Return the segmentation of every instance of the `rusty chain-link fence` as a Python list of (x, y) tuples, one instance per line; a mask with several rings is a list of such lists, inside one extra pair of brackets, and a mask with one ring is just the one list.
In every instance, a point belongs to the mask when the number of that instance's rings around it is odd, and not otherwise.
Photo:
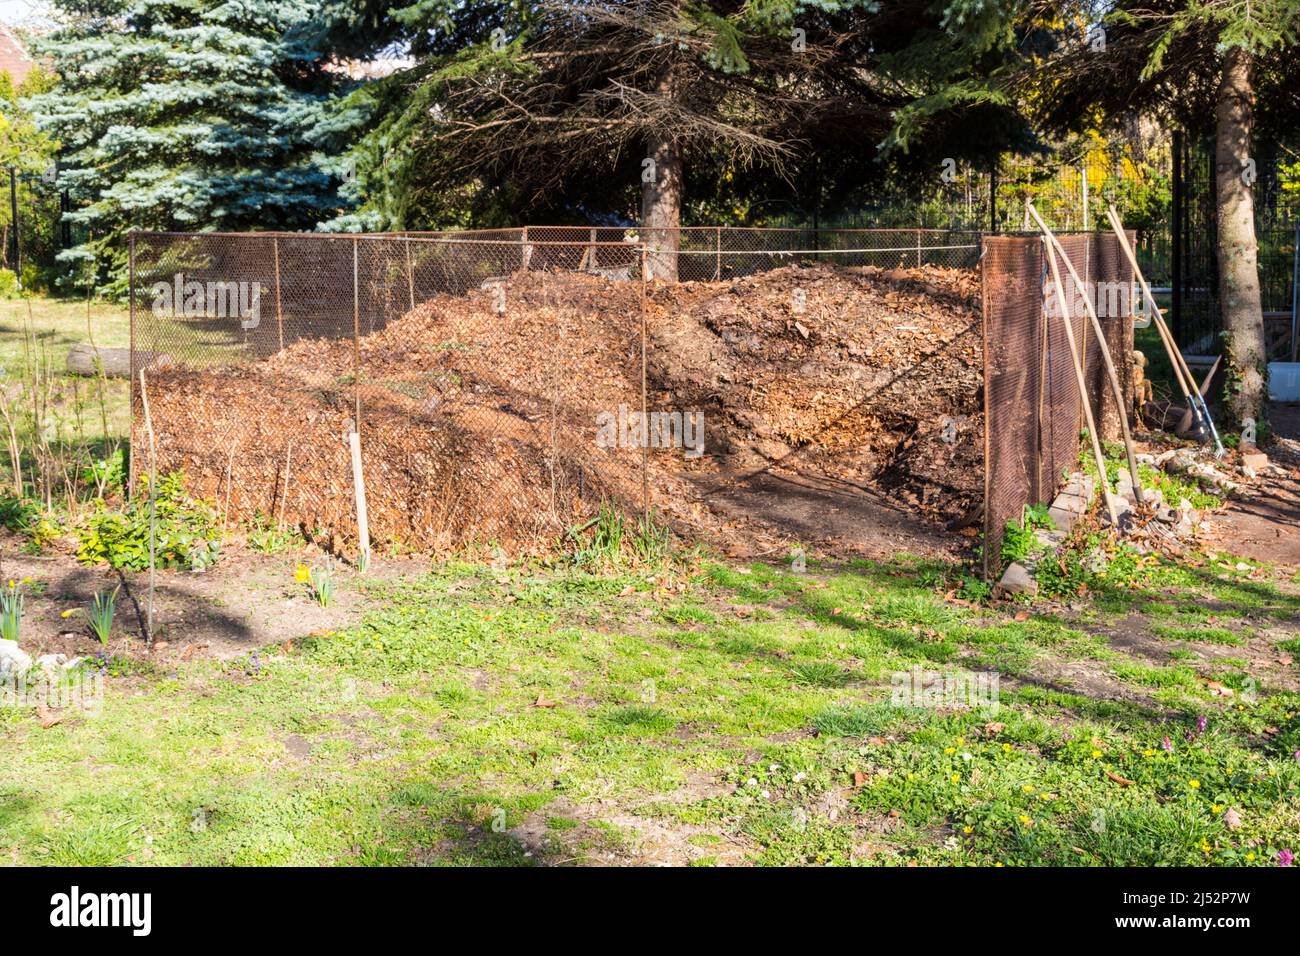
[(143, 398), (148, 399), (160, 473), (183, 468), (194, 493), (217, 503), (224, 521), (304, 529), (336, 550), (356, 546), (354, 482), (347, 436), (360, 434), (371, 540), (423, 550), (454, 549), (477, 543), (522, 552), (574, 525), (588, 499), (643, 504), (642, 455), (591, 447), (591, 423), (606, 409), (644, 411), (641, 281), (589, 282), (573, 295), (556, 296), (555, 285), (540, 278), (592, 254), (636, 259), (640, 251), (621, 244), (522, 243), (486, 233), (455, 236), (136, 234), (132, 242), (133, 472), (147, 443)]
[[(1006, 522), (1021, 519), (1025, 505), (1051, 502), (1068, 474), (1079, 468), (1084, 422), (1082, 400), (1064, 326), (1056, 299), (1044, 240), (1037, 235), (984, 237), (982, 261), (982, 301), (985, 325), (985, 467), (984, 574), (992, 578), (1001, 568), (1000, 551)], [(1091, 233), (1059, 236), (1062, 248), (1092, 297), (1125, 395), (1130, 395), (1133, 339), (1134, 276), (1114, 234)], [(1069, 308), (1069, 321), (1082, 362), (1087, 393), (1103, 441), (1118, 439), (1120, 410), (1110, 390), (1101, 353), (1082, 299), (1059, 258), (1058, 265)]]
[[(934, 265), (972, 269), (980, 259), (979, 234), (926, 230), (751, 230), (716, 227), (684, 228), (667, 239), (620, 227), (522, 227), (513, 229), (377, 234), (133, 234), (131, 253), (133, 476), (141, 474), (147, 396), (159, 473), (184, 469), (192, 492), (216, 503), (223, 521), (305, 531), (332, 550), (351, 551), (358, 543), (349, 433), (359, 434), (372, 541), (426, 552), (485, 546), (520, 552), (539, 549), (590, 517), (607, 500), (637, 515), (681, 492), (686, 485), (649, 465), (649, 431), (637, 440), (635, 418), (648, 430), (647, 357), (659, 366), (676, 345), (670, 329), (650, 343), (645, 326), (648, 280), (673, 270), (679, 283), (735, 280), (790, 266), (869, 266), (884, 271)], [(1003, 527), (1027, 502), (1045, 500), (1078, 454), (1078, 395), (1058, 325), (1043, 321), (1044, 262), (1037, 238), (998, 238), (984, 241), (986, 553), (996, 557)], [(1062, 238), (1081, 274), (1091, 279), (1121, 274), (1118, 252), (1100, 236)], [(800, 350), (814, 347), (796, 309), (778, 324)], [(1103, 384), (1095, 345), (1076, 314), (1093, 386)], [(671, 324), (679, 300), (664, 298), (658, 281), (655, 322)], [(664, 418), (664, 444), (680, 442), (688, 423)], [(915, 337), (911, 318), (894, 334)], [(882, 320), (845, 314), (848, 323)], [(734, 285), (727, 296), (752, 294)]]

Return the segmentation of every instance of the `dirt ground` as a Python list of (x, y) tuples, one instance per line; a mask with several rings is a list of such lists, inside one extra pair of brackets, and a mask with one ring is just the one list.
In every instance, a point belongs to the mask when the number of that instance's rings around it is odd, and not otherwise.
[[(18, 538), (4, 533), (2, 575), (7, 579), (31, 579), (38, 587), (27, 587), (23, 621), (23, 648), (34, 657), (45, 654), (93, 658), (102, 652), (132, 658), (151, 657), (158, 665), (199, 656), (230, 660), (290, 639), (326, 632), (355, 622), (371, 602), (367, 600), (365, 580), (350, 581), (352, 570), (337, 566), (334, 573), (342, 580), (330, 608), (323, 608), (308, 597), (303, 585), (292, 578), (297, 562), (322, 563), (321, 554), (298, 550), (275, 555), (260, 554), (235, 545), (227, 548), (218, 563), (202, 573), (158, 571), (154, 603), (154, 648), (150, 652), (143, 640), (148, 612), (149, 575), (81, 565), (67, 552), (35, 556), (20, 553)], [(113, 638), (106, 647), (92, 635), (83, 614), (96, 592), (118, 590)], [(384, 580), (423, 572), (428, 562), (409, 559), (375, 559), (368, 572), (368, 580)]]
[(1243, 488), (1241, 494), (1231, 499), (1228, 506), (1215, 522), (1215, 531), (1208, 542), (1239, 556), (1300, 569), (1300, 405), (1274, 404), (1270, 411), (1270, 420), (1276, 440), (1267, 450), (1273, 463), (1287, 470), (1285, 475), (1270, 476), (1266, 482)]

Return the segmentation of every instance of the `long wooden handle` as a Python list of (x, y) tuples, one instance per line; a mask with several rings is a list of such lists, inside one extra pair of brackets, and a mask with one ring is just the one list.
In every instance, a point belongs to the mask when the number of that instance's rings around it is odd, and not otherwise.
[(1200, 415), (1191, 394), (1194, 383), (1190, 379), (1180, 352), (1174, 341), (1161, 312), (1137, 262), (1135, 254), (1130, 246), (1115, 207), (1111, 205), (1107, 210), (1107, 217), (1132, 268), (1146, 299), (1159, 335), (1168, 355), (1179, 388), (1199, 420)]
[(1145, 503), (1139, 477), (1134, 447), (1126, 410), (1126, 402), (1109, 347), (1092, 299), (1064, 249), (1053, 233), (1047, 226), (1031, 203), (1028, 209), (1039, 227), (1059, 254), (1079, 294), (1083, 298), (1086, 312), (1097, 338), (1099, 348), (1117, 406), (1129, 469), (1136, 500), (1139, 505)]
[(1088, 402), (1086, 382), (1070, 319), (1070, 310), (1065, 297), (1053, 246), (1047, 242), (1048, 258), (1065, 334), (1075, 373), (1092, 449), (1099, 474), (1101, 490), (1112, 525), (1118, 528), (1118, 516), (1109, 486), (1105, 461), (1091, 408)]

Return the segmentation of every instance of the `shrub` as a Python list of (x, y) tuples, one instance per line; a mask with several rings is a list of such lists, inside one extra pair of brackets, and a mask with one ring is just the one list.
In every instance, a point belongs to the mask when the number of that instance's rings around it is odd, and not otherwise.
[[(184, 472), (175, 472), (159, 478), (156, 491), (155, 549), (157, 567), (201, 571), (215, 563), (220, 547), (215, 510), (209, 503), (192, 499), (184, 491)], [(150, 541), (150, 505), (146, 495), (136, 495), (120, 510), (110, 510), (102, 505), (88, 519), (79, 532), (78, 560), (90, 564), (105, 562), (113, 567), (131, 571), (142, 571), (149, 567)]]

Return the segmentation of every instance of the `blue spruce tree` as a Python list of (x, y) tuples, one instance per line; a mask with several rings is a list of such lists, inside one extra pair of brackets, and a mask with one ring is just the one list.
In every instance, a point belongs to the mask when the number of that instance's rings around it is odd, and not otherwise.
[(60, 185), (68, 189), (75, 210), (68, 215), (86, 240), (60, 257), (71, 268), (92, 256), (110, 294), (124, 292), (127, 230), (223, 230), (308, 228), (341, 210), (337, 190), (342, 176), (333, 143), (351, 122), (334, 97), (348, 81), (342, 73), (328, 69), (325, 57), (315, 42), (321, 3), (308, 0), (54, 0), (63, 25), (39, 43), (38, 54), (49, 57), (60, 79), (54, 92), (27, 101), (40, 127), (60, 143)]

